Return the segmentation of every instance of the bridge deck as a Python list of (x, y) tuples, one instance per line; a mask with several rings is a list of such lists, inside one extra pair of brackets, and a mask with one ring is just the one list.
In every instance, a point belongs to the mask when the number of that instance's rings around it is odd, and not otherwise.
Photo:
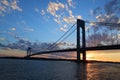
[[(91, 51), (96, 50), (116, 50), (120, 49), (120, 45), (108, 45), (110, 46), (105, 46), (91, 47), (86, 47), (85, 49), (81, 48), (80, 47), (81, 52), (84, 50), (89, 51), (93, 50)], [(77, 49), (78, 48), (75, 48), (71, 49), (64, 49), (60, 50), (48, 51), (39, 52), (34, 54), (28, 55), (31, 56), (42, 54), (45, 54), (59, 52), (67, 52), (76, 51)]]

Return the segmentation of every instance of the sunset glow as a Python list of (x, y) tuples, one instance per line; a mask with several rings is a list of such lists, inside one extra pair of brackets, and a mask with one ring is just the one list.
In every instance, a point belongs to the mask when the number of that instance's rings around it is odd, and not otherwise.
[[(77, 19), (80, 19), (85, 21), (85, 29), (86, 47), (94, 47), (114, 45), (120, 45), (120, 14), (119, 16), (120, 10), (120, 1), (118, 0), (0, 0), (0, 57), (12, 56), (23, 57), (27, 55), (26, 51), (29, 46), (32, 50), (32, 54), (39, 52), (56, 50), (67, 49), (71, 49), (76, 48), (77, 44), (77, 40), (76, 35), (77, 37), (76, 29), (77, 25), (76, 23)], [(99, 51), (95, 50), (97, 51), (87, 51), (87, 60), (94, 60), (107, 61), (120, 62), (120, 50), (107, 50)], [(34, 56), (34, 57), (57, 58), (65, 58), (76, 59), (76, 52), (65, 52), (63, 53), (58, 53), (39, 55)], [(82, 46), (82, 29), (80, 26), (80, 46)], [(65, 32), (67, 34), (64, 36)], [(60, 37), (63, 36), (62, 38)]]
[[(103, 61), (107, 61), (120, 62), (120, 50), (111, 50), (103, 51), (105, 50), (101, 51), (88, 51), (87, 54), (88, 52), (87, 56), (87, 60), (94, 60)], [(90, 57), (89, 58), (89, 56), (90, 56)]]

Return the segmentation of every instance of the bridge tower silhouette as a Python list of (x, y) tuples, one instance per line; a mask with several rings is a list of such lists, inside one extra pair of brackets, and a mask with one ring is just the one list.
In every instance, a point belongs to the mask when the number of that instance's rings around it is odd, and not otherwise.
[[(77, 60), (78, 62), (82, 61), (85, 62), (86, 60), (86, 46), (85, 33), (85, 21), (78, 19), (77, 20)], [(80, 27), (82, 30), (82, 46), (80, 46)], [(82, 52), (82, 58), (81, 60), (81, 55), (80, 55)], [(80, 47), (82, 47), (82, 50), (80, 50)]]

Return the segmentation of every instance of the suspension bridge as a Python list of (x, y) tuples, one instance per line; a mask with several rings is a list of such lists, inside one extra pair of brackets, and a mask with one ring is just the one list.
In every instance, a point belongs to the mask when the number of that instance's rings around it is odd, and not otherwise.
[[(45, 54), (49, 54), (59, 52), (67, 52), (76, 51), (77, 56), (76, 57), (76, 61), (81, 62), (86, 62), (86, 51), (88, 51), (93, 50), (91, 51), (96, 50), (115, 50), (120, 49), (120, 46), (119, 41), (117, 44), (107, 45), (97, 46), (89, 47), (87, 46), (86, 48), (86, 42), (87, 44), (86, 39), (86, 33), (85, 22), (87, 23), (91, 23), (88, 21), (84, 21), (84, 20), (77, 19), (77, 22), (71, 26), (71, 28), (65, 33), (54, 43), (52, 44), (54, 45), (48, 46), (48, 49), (54, 47), (52, 46), (56, 46), (56, 43), (60, 41), (61, 39), (61, 42), (65, 40), (67, 38), (68, 38), (75, 30), (77, 35), (76, 36), (76, 48), (64, 49), (57, 50), (47, 51), (38, 52), (33, 54), (29, 54), (28, 52), (27, 56), (24, 57), (26, 58), (30, 58), (35, 55)], [(120, 24), (109, 23), (97, 22), (92, 22), (93, 24), (97, 23), (97, 24), (101, 25), (114, 26), (112, 25), (116, 26), (119, 26), (120, 28)], [(77, 25), (77, 26), (70, 34), (65, 37), (64, 37), (73, 27), (74, 26)], [(81, 57), (80, 53), (81, 55), (82, 53), (82, 59)], [(82, 32), (80, 30), (81, 28)]]

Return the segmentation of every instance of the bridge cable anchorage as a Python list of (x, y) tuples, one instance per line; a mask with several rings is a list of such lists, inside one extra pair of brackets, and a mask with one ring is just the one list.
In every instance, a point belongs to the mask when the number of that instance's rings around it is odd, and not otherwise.
[(87, 23), (94, 23), (107, 26), (114, 26), (112, 25), (116, 26), (120, 26), (120, 23), (113, 23), (101, 22), (89, 21), (84, 21)]
[(64, 33), (58, 40), (47, 48), (48, 49), (54, 46), (54, 44), (55, 46), (57, 42), (58, 43), (69, 31), (76, 25), (76, 21), (69, 29), (69, 30)]

